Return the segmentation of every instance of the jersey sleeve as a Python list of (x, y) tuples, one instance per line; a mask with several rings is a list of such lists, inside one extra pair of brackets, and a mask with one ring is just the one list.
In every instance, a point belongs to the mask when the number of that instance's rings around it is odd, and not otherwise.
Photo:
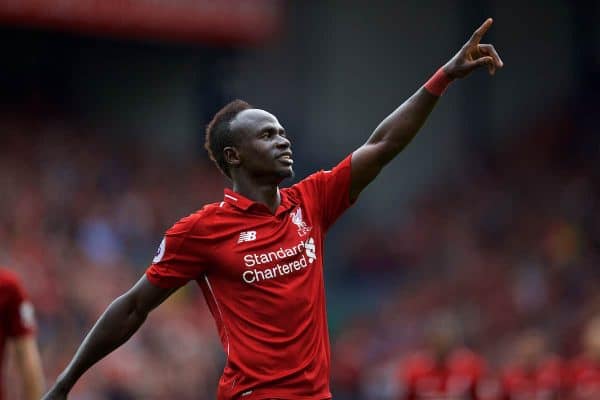
[(198, 217), (194, 214), (179, 221), (167, 230), (158, 248), (151, 264), (146, 271), (146, 277), (154, 285), (165, 288), (173, 288), (183, 286), (190, 280), (194, 280), (203, 273), (208, 263), (207, 259), (208, 251), (206, 241), (198, 231), (197, 226), (200, 222)]
[(309, 176), (297, 184), (297, 188), (305, 195), (313, 210), (319, 216), (322, 228), (325, 232), (341, 215), (346, 210), (353, 204), (350, 201), (351, 165), (351, 159), (352, 155), (349, 155), (331, 170), (327, 171), (319, 171)]
[(10, 283), (8, 287), (10, 294), (10, 299), (8, 303), (7, 333), (9, 337), (21, 337), (33, 333), (36, 327), (34, 313), (34, 309), (19, 281), (16, 279), (10, 279)]

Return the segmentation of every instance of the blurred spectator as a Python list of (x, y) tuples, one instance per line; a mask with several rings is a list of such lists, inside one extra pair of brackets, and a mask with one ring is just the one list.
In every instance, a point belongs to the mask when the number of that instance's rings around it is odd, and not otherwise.
[(35, 334), (35, 320), (33, 307), (16, 275), (4, 269), (0, 269), (0, 399), (4, 398), (2, 366), (4, 362), (5, 348), (8, 344), (8, 350), (14, 350), (14, 362), (18, 368), (10, 374), (9, 386), (9, 398), (13, 398), (18, 391), (16, 383), (20, 381), (22, 385), (22, 398), (28, 400), (36, 400), (40, 398), (44, 389), (44, 382), (41, 362)]
[(561, 359), (549, 352), (547, 341), (543, 334), (537, 331), (527, 331), (517, 338), (515, 345), (513, 358), (505, 369), (502, 379), (503, 383), (504, 397), (507, 400), (531, 399), (550, 400), (560, 400), (563, 386), (563, 367)]
[[(137, 143), (88, 131), (71, 120), (52, 115), (35, 117), (25, 109), (0, 116), (0, 125), (7, 134), (0, 136), (0, 186), (6, 189), (0, 197), (0, 262), (16, 269), (30, 289), (32, 302), (37, 306), (39, 321), (39, 338), (43, 361), (49, 379), (54, 379), (67, 362), (64, 354), (72, 354), (82, 337), (106, 306), (108, 302), (128, 288), (148, 265), (165, 228), (177, 217), (195, 210), (200, 203), (222, 195), (222, 178), (211, 168), (204, 168), (201, 163), (175, 159), (163, 154), (160, 168), (144, 157), (147, 153)], [(214, 397), (217, 367), (222, 364), (219, 343), (207, 309), (199, 293), (191, 288), (183, 290), (149, 318), (148, 324), (133, 341), (102, 362), (97, 373), (88, 375), (75, 388), (73, 398), (97, 399), (169, 398), (190, 399)], [(167, 358), (171, 369), (149, 379), (144, 372), (147, 368), (159, 370)], [(180, 351), (174, 352), (168, 344), (177, 341)]]
[(600, 398), (600, 314), (589, 321), (582, 335), (583, 349), (583, 353), (570, 362), (567, 375), (567, 382), (569, 390), (571, 394), (570, 400), (591, 400)]
[(476, 399), (478, 385), (486, 370), (485, 360), (471, 350), (463, 346), (461, 338), (462, 334), (459, 322), (450, 315), (434, 315), (425, 331), (425, 347), (420, 351), (410, 355), (402, 360), (398, 377), (401, 389), (399, 398), (409, 400), (442, 399)]
[[(566, 111), (555, 112), (522, 131), (518, 138), (466, 160), (462, 176), (449, 177), (420, 196), (406, 220), (394, 221), (388, 228), (360, 226), (370, 232), (368, 241), (356, 243), (355, 251), (363, 257), (349, 257), (345, 266), (349, 274), (360, 271), (361, 276), (369, 276), (367, 289), (356, 284), (357, 298), (378, 293), (378, 313), (353, 317), (353, 323), (346, 323), (334, 340), (333, 362), (342, 365), (346, 375), (337, 377), (334, 367), (334, 391), (340, 387), (357, 398), (395, 398), (388, 393), (401, 389), (389, 382), (390, 366), (396, 360), (404, 360), (422, 345), (419, 338), (430, 317), (443, 310), (456, 318), (463, 330), (465, 342), (480, 350), (489, 367), (476, 393), (495, 399), (502, 374), (509, 391), (525, 393), (527, 386), (542, 396), (551, 393), (568, 396), (558, 391), (565, 382), (561, 359), (571, 357), (577, 349), (577, 332), (600, 303), (598, 293), (600, 250), (597, 242), (600, 210), (599, 158), (581, 157), (564, 149), (571, 148), (583, 137), (598, 144), (598, 136), (591, 131), (574, 132), (573, 115)], [(516, 347), (512, 338), (519, 336), (526, 326), (538, 326), (543, 334), (525, 334)], [(368, 253), (387, 256), (378, 258), (363, 258)], [(506, 354), (521, 354), (507, 361)], [(386, 273), (370, 273), (377, 267)]]

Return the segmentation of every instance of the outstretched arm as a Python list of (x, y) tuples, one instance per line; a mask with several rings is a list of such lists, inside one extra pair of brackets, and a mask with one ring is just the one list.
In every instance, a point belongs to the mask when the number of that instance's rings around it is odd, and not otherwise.
[(85, 371), (98, 361), (128, 340), (139, 328), (145, 320), (149, 312), (160, 304), (177, 289), (165, 289), (152, 285), (144, 275), (130, 290), (112, 302), (90, 331), (80, 346), (70, 363), (60, 375), (52, 388), (43, 399), (47, 400), (54, 399), (65, 399), (72, 387)]
[(390, 161), (412, 140), (423, 124), (436, 104), (443, 90), (451, 80), (464, 77), (476, 69), (483, 67), (487, 67), (490, 74), (494, 74), (497, 68), (501, 68), (503, 63), (492, 45), (480, 43), (483, 36), (492, 24), (492, 19), (488, 18), (473, 34), (460, 50), (422, 87), (381, 122), (376, 128), (365, 144), (356, 150), (352, 156), (352, 172), (350, 198), (353, 202), (362, 190), (376, 177), (384, 166)]

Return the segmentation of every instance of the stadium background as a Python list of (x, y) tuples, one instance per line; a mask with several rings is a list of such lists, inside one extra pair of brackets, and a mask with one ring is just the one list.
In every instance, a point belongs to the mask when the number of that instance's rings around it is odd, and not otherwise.
[[(110, 301), (136, 281), (151, 259), (165, 229), (206, 202), (219, 201), (226, 182), (208, 160), (202, 147), (204, 126), (215, 111), (232, 98), (242, 98), (277, 115), (292, 137), (297, 180), (317, 169), (328, 168), (365, 141), (377, 123), (421, 85), (435, 69), (448, 59), (488, 15), (496, 20), (485, 41), (494, 43), (506, 65), (492, 80), (483, 72), (453, 84), (413, 143), (382, 174), (329, 234), (326, 265), (329, 315), (333, 353), (333, 389), (337, 399), (393, 398), (395, 371), (403, 357), (423, 347), (425, 334), (440, 320), (459, 332), (462, 341), (487, 359), (493, 371), (499, 371), (514, 358), (516, 341), (526, 332), (540, 331), (550, 351), (568, 359), (581, 352), (581, 329), (600, 309), (599, 284), (600, 238), (599, 138), (597, 128), (600, 39), (598, 6), (586, 1), (289, 1), (111, 1), (0, 1), (2, 60), (0, 70), (0, 263), (20, 273), (38, 310), (39, 340), (46, 375), (50, 383), (67, 363), (85, 333)], [(153, 313), (137, 335), (82, 378), (71, 399), (212, 399), (223, 360), (213, 324), (198, 290), (190, 284)], [(8, 398), (19, 398), (9, 365)], [(177, 23), (158, 18), (173, 12)]]

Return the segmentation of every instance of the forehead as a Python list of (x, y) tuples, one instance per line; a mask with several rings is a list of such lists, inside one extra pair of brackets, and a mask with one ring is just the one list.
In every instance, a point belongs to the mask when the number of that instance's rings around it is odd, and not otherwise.
[(249, 133), (258, 132), (268, 126), (274, 126), (279, 129), (282, 128), (279, 122), (275, 116), (268, 112), (260, 109), (249, 109), (241, 112), (231, 121), (231, 129), (234, 131), (245, 131)]

